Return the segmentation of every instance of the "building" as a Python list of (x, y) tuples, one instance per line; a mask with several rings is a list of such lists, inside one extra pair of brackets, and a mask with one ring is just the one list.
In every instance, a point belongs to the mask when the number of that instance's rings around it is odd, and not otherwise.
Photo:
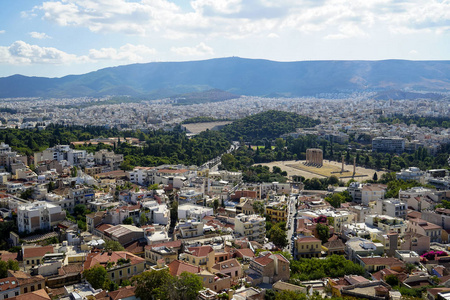
[(321, 245), (321, 240), (320, 240), (313, 236), (303, 236), (295, 238), (295, 243), (294, 256), (296, 259), (301, 258), (321, 257), (322, 246)]
[(289, 261), (281, 254), (273, 254), (269, 252), (263, 252), (263, 253), (250, 262), (249, 268), (246, 272), (247, 278), (255, 285), (262, 283), (273, 283), (279, 281), (279, 280), (286, 281), (290, 278), (290, 273), (289, 269), (290, 265)]
[(104, 169), (104, 172), (119, 170), (120, 165), (123, 163), (123, 154), (115, 154), (114, 152), (106, 150), (107, 149), (101, 149), (94, 154), (94, 160), (96, 165), (102, 165), (108, 167)]
[(124, 245), (140, 239), (145, 237), (144, 236), (144, 230), (135, 226), (131, 225), (120, 224), (106, 229), (104, 231), (104, 236), (110, 239), (118, 242), (122, 245)]
[(235, 233), (241, 235), (239, 236), (248, 237), (249, 241), (255, 241), (260, 243), (264, 243), (265, 235), (266, 231), (265, 224), (265, 218), (258, 215), (248, 215), (240, 214), (235, 217)]
[(411, 219), (409, 220), (408, 229), (409, 232), (416, 233), (426, 236), (430, 237), (430, 242), (434, 242), (441, 243), (442, 241), (442, 227), (438, 225), (431, 223), (428, 222), (422, 219), (414, 218), (416, 219)]
[(284, 203), (272, 202), (274, 203), (269, 203), (266, 207), (266, 213), (268, 217), (269, 217), (271, 221), (280, 222), (286, 222), (287, 220), (287, 205), (288, 204)]
[(69, 145), (58, 145), (51, 148), (49, 148), (41, 152), (34, 153), (34, 161), (35, 165), (39, 165), (43, 161), (50, 161), (54, 160), (61, 161), (67, 161), (68, 164), (72, 166), (78, 166), (83, 165), (87, 156), (87, 150), (77, 150), (71, 149)]
[(18, 283), (18, 284), (20, 288), (20, 295), (25, 294), (30, 292), (34, 292), (45, 288), (45, 278), (41, 275), (31, 276), (30, 274), (20, 271), (16, 271), (8, 270), (8, 276), (10, 277), (14, 277)]
[(406, 181), (409, 180), (413, 180), (417, 181), (422, 184), (426, 183), (425, 182), (425, 172), (416, 167), (412, 167), (405, 169), (401, 169), (401, 171), (396, 173), (396, 177), (397, 179)]
[(53, 246), (49, 245), (47, 246), (35, 246), (37, 247), (29, 246), (22, 246), (21, 255), (23, 261), (24, 267), (28, 268), (43, 263), (43, 259), (46, 253), (54, 253), (54, 249)]
[(323, 151), (320, 149), (311, 148), (306, 150), (306, 164), (320, 167), (323, 165)]
[(14, 297), (19, 295), (20, 293), (20, 288), (18, 282), (15, 277), (5, 277), (7, 278), (0, 279), (0, 299), (5, 299)]
[(362, 186), (361, 193), (361, 201), (362, 205), (367, 206), (368, 206), (370, 202), (383, 200), (387, 189), (387, 185), (377, 184), (366, 184)]
[(189, 263), (193, 265), (198, 266), (203, 269), (205, 269), (211, 272), (213, 267), (215, 263), (215, 253), (214, 249), (210, 246), (200, 246), (198, 247), (188, 247), (183, 254), (184, 260)]
[(179, 239), (178, 241), (172, 241), (164, 243), (145, 246), (145, 258), (148, 263), (153, 264), (157, 264), (158, 261), (162, 259), (166, 265), (170, 264), (172, 261), (178, 259), (178, 254), (180, 251), (182, 243)]
[(65, 219), (66, 215), (64, 210), (60, 206), (54, 205), (50, 203), (42, 201), (36, 201), (31, 204), (19, 206), (17, 210), (17, 216), (18, 228), (19, 232), (27, 232), (31, 233), (38, 229), (46, 230), (50, 230), (54, 226)]
[(407, 212), (407, 205), (405, 202), (392, 198), (390, 199), (383, 200), (381, 201), (377, 201), (377, 202), (374, 208), (375, 208), (375, 213), (379, 214), (380, 215), (387, 215), (393, 217), (402, 218), (406, 218)]
[(377, 152), (401, 153), (404, 152), (405, 148), (405, 140), (404, 138), (396, 137), (377, 137), (372, 140), (372, 151)]
[(144, 271), (145, 259), (125, 251), (114, 251), (112, 252), (106, 252), (90, 253), (88, 254), (84, 263), (84, 269), (86, 270), (91, 268), (98, 264), (102, 266), (107, 270), (108, 276), (110, 280), (119, 284), (123, 280), (130, 280), (133, 276), (141, 273)]

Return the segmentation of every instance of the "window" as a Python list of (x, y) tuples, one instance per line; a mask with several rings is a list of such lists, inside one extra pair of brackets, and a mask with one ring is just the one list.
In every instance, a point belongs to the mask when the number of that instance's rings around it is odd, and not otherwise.
[(27, 293), (28, 292), (28, 288), (26, 286), (24, 289), (24, 293)]
[(115, 274), (113, 271), (111, 274), (111, 278), (113, 278), (114, 280)]
[(129, 274), (131, 274), (131, 271), (129, 267), (127, 270), (128, 275)]
[(18, 296), (19, 294), (19, 292), (17, 290), (15, 293), (15, 296)]
[(38, 284), (38, 289), (42, 289), (42, 285), (40, 284)]
[(5, 294), (4, 297), (4, 299), (8, 298), (8, 294)]
[(119, 272), (119, 277), (122, 277), (122, 273), (123, 274), (121, 269)]
[(35, 286), (33, 284), (31, 287), (31, 292), (35, 291)]
[(33, 266), (35, 262), (34, 261), (33, 259), (32, 262)]
[(134, 273), (137, 273), (137, 268), (138, 267), (134, 266)]

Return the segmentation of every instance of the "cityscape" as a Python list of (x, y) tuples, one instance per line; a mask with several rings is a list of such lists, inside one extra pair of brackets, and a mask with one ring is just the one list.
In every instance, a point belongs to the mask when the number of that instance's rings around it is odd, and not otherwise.
[(0, 2), (0, 157), (0, 299), (27, 300), (411, 300), (450, 300), (450, 1), (429, 0), (377, 1), (159, 0), (34, 0)]

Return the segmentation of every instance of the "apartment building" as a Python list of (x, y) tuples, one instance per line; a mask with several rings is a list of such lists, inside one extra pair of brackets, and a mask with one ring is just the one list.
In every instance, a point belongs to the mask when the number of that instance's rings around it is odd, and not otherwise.
[(255, 241), (260, 243), (264, 243), (265, 235), (266, 231), (265, 224), (266, 218), (258, 215), (252, 215), (238, 214), (235, 218), (235, 232), (241, 236), (248, 237), (249, 241)]
[(405, 139), (400, 137), (377, 137), (372, 140), (372, 151), (377, 152), (402, 153), (405, 149)]
[(47, 202), (41, 201), (36, 201), (31, 204), (19, 206), (17, 212), (17, 216), (18, 228), (19, 232), (33, 232), (38, 229), (47, 230), (51, 229), (55, 225), (64, 220), (66, 215), (64, 210), (61, 209), (61, 207)]

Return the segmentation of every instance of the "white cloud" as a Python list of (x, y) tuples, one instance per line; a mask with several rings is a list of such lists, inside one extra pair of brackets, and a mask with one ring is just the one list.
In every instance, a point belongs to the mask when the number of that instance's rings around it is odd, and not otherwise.
[(33, 32), (29, 32), (29, 34), (32, 38), (39, 39), (49, 39), (52, 38), (45, 33)]
[(213, 49), (202, 42), (196, 46), (192, 47), (173, 47), (172, 46), (171, 51), (177, 54), (177, 55), (188, 56), (213, 55), (214, 53)]
[(112, 48), (101, 48), (100, 50), (94, 49), (89, 50), (89, 58), (96, 60), (121, 60), (131, 62), (140, 62), (147, 61), (155, 55), (157, 51), (155, 49), (142, 45), (138, 45), (126, 44), (118, 49)]
[(169, 0), (55, 0), (45, 2), (22, 15), (31, 16), (35, 14), (42, 15), (43, 19), (64, 26), (86, 27), (93, 32), (133, 34), (148, 36), (158, 35), (170, 39), (216, 37), (222, 37), (234, 39), (248, 37), (266, 37), (273, 32), (280, 32), (284, 30), (293, 30), (301, 34), (319, 33), (329, 39), (339, 39), (365, 36), (374, 28), (383, 28), (399, 34), (411, 33), (421, 31), (439, 34), (444, 34), (450, 32), (450, 1), (446, 0), (288, 0), (190, 0), (191, 10), (185, 11), (179, 6)]
[(418, 53), (418, 51), (413, 49), (414, 50), (409, 51), (409, 54), (412, 55), (417, 55)]
[(86, 60), (86, 57), (79, 57), (51, 47), (43, 47), (28, 44), (22, 41), (17, 41), (8, 46), (0, 46), (0, 63), (19, 64), (64, 64), (74, 62), (82, 62)]
[(21, 41), (17, 41), (8, 46), (0, 46), (0, 63), (17, 64), (65, 64), (78, 63), (95, 62), (101, 60), (133, 62), (140, 62), (149, 61), (156, 54), (156, 50), (143, 45), (138, 45), (126, 44), (117, 49), (113, 48), (90, 49), (88, 55), (83, 55), (79, 56), (74, 54), (70, 54), (52, 47), (41, 47), (37, 45), (31, 45)]
[(279, 38), (279, 35), (274, 33), (270, 33), (266, 36), (269, 38)]
[(0, 34), (3, 34), (7, 31), (4, 30), (0, 30)]

